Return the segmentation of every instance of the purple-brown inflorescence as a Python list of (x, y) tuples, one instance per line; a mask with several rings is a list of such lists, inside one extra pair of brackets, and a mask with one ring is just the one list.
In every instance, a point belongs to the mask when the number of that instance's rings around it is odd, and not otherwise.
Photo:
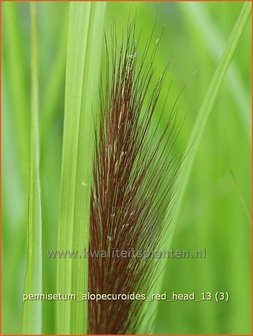
[[(96, 148), (93, 171), (93, 184), (91, 196), (91, 212), (90, 251), (100, 251), (101, 253), (89, 258), (89, 293), (116, 294), (148, 293), (154, 279), (154, 267), (152, 258), (133, 257), (133, 251), (145, 252), (157, 249), (162, 238), (164, 226), (168, 225), (168, 218), (164, 220), (172, 203), (176, 175), (180, 164), (173, 151), (178, 131), (175, 118), (176, 103), (172, 109), (166, 123), (162, 125), (162, 112), (157, 119), (155, 112), (159, 96), (165, 79), (166, 70), (157, 81), (155, 86), (151, 87), (154, 75), (153, 69), (157, 45), (151, 49), (152, 34), (147, 42), (141, 60), (137, 54), (137, 47), (134, 24), (129, 24), (125, 40), (119, 46), (113, 31), (110, 51), (106, 42), (106, 61), (100, 96), (100, 123), (96, 138)], [(117, 300), (88, 301), (89, 334), (122, 334), (137, 333), (143, 313), (143, 300), (125, 300), (121, 298)], [(155, 117), (157, 122), (154, 128)], [(102, 251), (107, 254), (102, 256)]]

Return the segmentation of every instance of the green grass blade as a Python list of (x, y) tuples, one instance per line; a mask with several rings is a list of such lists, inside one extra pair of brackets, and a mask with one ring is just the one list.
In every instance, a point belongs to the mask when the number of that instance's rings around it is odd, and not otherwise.
[[(28, 254), (24, 293), (31, 294), (42, 293), (42, 253), (41, 248), (42, 244), (41, 229), (42, 229), (41, 212), (40, 182), (39, 169), (39, 112), (38, 89), (38, 77), (37, 30), (36, 5), (31, 3), (31, 114), (30, 137), (30, 164), (29, 187), (28, 236)], [(23, 309), (23, 334), (33, 334), (41, 332), (41, 316), (42, 306), (41, 301), (25, 301)]]
[(218, 94), (233, 57), (237, 45), (251, 13), (251, 3), (247, 2), (244, 5), (232, 31), (222, 56), (218, 64), (203, 101), (199, 110), (198, 115), (189, 140), (188, 147), (186, 150), (186, 157), (177, 182), (180, 189), (178, 193), (174, 216), (172, 226), (176, 223), (182, 205), (182, 201), (187, 188), (192, 169), (197, 152), (199, 146), (208, 120), (210, 116)]
[[(201, 38), (202, 41), (208, 49), (210, 54), (215, 60), (219, 59), (219, 55), (221, 54), (223, 46), (223, 40), (221, 35), (209, 16), (208, 10), (204, 4), (194, 3), (179, 3), (181, 9), (185, 17), (189, 19), (191, 23), (190, 27), (192, 27)], [(248, 136), (249, 142), (251, 137), (250, 133), (250, 129), (248, 126), (250, 123), (250, 100), (248, 97), (246, 90), (245, 85), (235, 64), (231, 64), (227, 77), (226, 83), (231, 92), (231, 96), (234, 101), (237, 105), (240, 112), (240, 116), (247, 136)]]
[[(93, 138), (94, 128), (92, 124), (94, 117), (92, 113), (92, 107), (98, 86), (98, 76), (101, 56), (103, 18), (104, 14), (104, 3), (70, 3), (70, 12), (69, 33), (67, 51), (66, 86), (63, 146), (61, 179), (60, 200), (59, 229), (58, 250), (65, 250), (77, 249), (81, 251), (88, 248), (88, 239), (90, 220), (90, 191), (93, 155)], [(88, 259), (58, 259), (57, 268), (57, 287), (59, 293), (72, 293), (80, 295), (88, 291)], [(87, 333), (87, 302), (58, 302), (57, 309), (57, 332), (61, 334), (83, 334)]]
[[(243, 7), (235, 24), (229, 38), (224, 51), (217, 66), (198, 113), (185, 153), (185, 159), (178, 176), (176, 184), (177, 182), (178, 189), (175, 198), (175, 204), (172, 220), (170, 226), (171, 231), (174, 231), (179, 215), (182, 210), (183, 200), (187, 189), (193, 166), (202, 137), (209, 118), (213, 109), (218, 94), (231, 62), (238, 43), (240, 38), (249, 18), (251, 11), (251, 4), (246, 2)], [(174, 236), (167, 233), (167, 237), (164, 241), (162, 249), (168, 249)], [(162, 276), (156, 287), (155, 292), (160, 290), (162, 281)], [(160, 270), (164, 269), (166, 263), (161, 263)], [(167, 272), (163, 272), (165, 276)], [(156, 306), (157, 302), (153, 305)]]
[[(84, 244), (88, 249), (88, 244), (90, 217), (90, 186), (92, 182), (92, 160), (87, 166), (87, 158), (93, 159), (93, 145), (94, 127), (93, 123), (94, 117), (90, 115), (96, 104), (94, 97), (98, 92), (99, 68), (102, 50), (103, 24), (105, 8), (104, 2), (98, 4), (92, 4), (91, 8), (89, 30), (89, 35), (87, 47), (84, 73), (83, 92), (82, 110), (80, 130), (79, 151), (78, 155), (83, 159), (78, 161), (78, 166), (76, 178), (80, 185), (76, 190), (76, 208), (83, 209), (81, 214), (77, 214), (75, 221), (77, 225), (74, 228), (73, 246), (74, 250), (82, 251)], [(74, 293), (81, 294), (88, 290), (88, 274), (87, 269), (88, 260), (81, 259), (74, 261), (73, 268), (73, 284), (72, 289)], [(73, 303), (72, 308), (72, 324), (71, 329), (72, 333), (77, 334), (87, 332), (87, 326), (83, 323), (88, 319), (87, 304)], [(89, 189), (85, 192), (82, 190), (85, 188)]]
[(19, 21), (17, 10), (17, 3), (5, 3), (3, 6), (4, 24), (3, 28), (4, 42), (4, 49), (3, 62), (8, 72), (8, 76), (10, 79), (9, 87), (12, 97), (13, 97), (12, 102), (13, 107), (11, 111), (12, 111), (13, 122), (16, 129), (15, 139), (19, 157), (20, 163), (21, 176), (24, 182), (25, 189), (27, 186), (28, 176), (26, 168), (29, 160), (28, 147), (29, 139), (27, 135), (29, 134), (28, 109), (28, 98), (26, 88), (25, 68), (21, 42), (22, 40), (20, 32)]

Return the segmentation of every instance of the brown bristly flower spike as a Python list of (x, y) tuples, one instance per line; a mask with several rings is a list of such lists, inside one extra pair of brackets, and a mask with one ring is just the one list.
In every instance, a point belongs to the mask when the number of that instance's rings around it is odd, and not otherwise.
[[(119, 46), (114, 28), (111, 43), (106, 42), (106, 69), (101, 79), (100, 102), (100, 122), (96, 137), (96, 148), (93, 171), (93, 184), (91, 198), (91, 210), (90, 251), (107, 251), (107, 256), (89, 257), (89, 293), (114, 294), (149, 293), (154, 277), (154, 261), (150, 258), (140, 258), (129, 255), (122, 257), (112, 256), (112, 251), (151, 251), (157, 249), (169, 220), (166, 216), (173, 200), (175, 179), (179, 166), (174, 150), (179, 128), (176, 119), (177, 104), (175, 103), (166, 122), (166, 126), (161, 126), (162, 115), (166, 105), (165, 101), (163, 110), (157, 118), (156, 107), (166, 76), (166, 68), (154, 87), (150, 87), (154, 76), (154, 66), (157, 44), (151, 47), (153, 32), (147, 42), (141, 59), (137, 52), (135, 23), (128, 25), (126, 36)], [(138, 332), (143, 312), (143, 300), (112, 300), (88, 301), (89, 334), (129, 334)], [(158, 120), (154, 129), (154, 120)]]

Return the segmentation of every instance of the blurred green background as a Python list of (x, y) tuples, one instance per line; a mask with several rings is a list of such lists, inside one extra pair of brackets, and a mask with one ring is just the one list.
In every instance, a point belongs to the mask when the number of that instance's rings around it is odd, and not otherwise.
[[(241, 39), (231, 66), (204, 134), (173, 238), (172, 248), (193, 250), (206, 247), (208, 257), (204, 260), (175, 259), (168, 262), (162, 290), (179, 292), (228, 291), (230, 295), (229, 303), (203, 302), (190, 302), (158, 303), (155, 333), (208, 334), (251, 334), (251, 226), (249, 218), (251, 201), (251, 29), (249, 21)], [(29, 3), (2, 3), (2, 31), (3, 35), (2, 68), (3, 170), (3, 248), (2, 313), (3, 325), (2, 332), (10, 334), (21, 333), (22, 299), (26, 261), (26, 239), (28, 202), (30, 85), (30, 26)], [(184, 150), (201, 103), (231, 30), (242, 6), (242, 2), (218, 2), (118, 3), (107, 3), (106, 11), (105, 32), (110, 31), (111, 22), (115, 19), (119, 32), (125, 27), (129, 12), (137, 14), (137, 28), (142, 32), (143, 40), (150, 35), (157, 15), (157, 23), (154, 40), (158, 39), (163, 31), (156, 59), (156, 72), (160, 73), (169, 60), (173, 56), (169, 71), (174, 90), (169, 101), (174, 102), (180, 89), (187, 85), (180, 100), (180, 109), (186, 118), (178, 146), (180, 151)], [(47, 258), (46, 250), (57, 248), (57, 235), (64, 101), (65, 65), (69, 3), (65, 2), (38, 3), (40, 102), (41, 161), (43, 240), (43, 292), (55, 292), (56, 262)], [(43, 302), (43, 333), (55, 333), (55, 306), (53, 302)]]

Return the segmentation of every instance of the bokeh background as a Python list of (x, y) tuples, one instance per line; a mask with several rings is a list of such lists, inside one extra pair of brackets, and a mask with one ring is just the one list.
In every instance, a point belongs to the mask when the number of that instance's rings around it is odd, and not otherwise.
[[(204, 260), (177, 259), (168, 261), (163, 282), (163, 291), (176, 292), (228, 291), (230, 295), (229, 303), (205, 302), (190, 302), (158, 303), (155, 332), (167, 334), (177, 333), (194, 334), (251, 334), (251, 226), (250, 222), (251, 204), (251, 47), (251, 30), (248, 22), (208, 123), (201, 143), (173, 237), (172, 248), (192, 250), (206, 248), (208, 257)], [(30, 26), (29, 3), (2, 3), (2, 87), (3, 165), (2, 191), (3, 195), (3, 219), (2, 332), (12, 334), (21, 333), (22, 307), (22, 296), (26, 264), (28, 203), (30, 84)], [(186, 118), (178, 145), (180, 150), (184, 150), (199, 108), (231, 30), (242, 6), (242, 2), (217, 2), (119, 3), (107, 3), (106, 12), (105, 31), (110, 31), (111, 22), (116, 21), (117, 29), (122, 30), (130, 13), (137, 13), (137, 25), (144, 39), (149, 36), (157, 17), (156, 38), (161, 38), (156, 60), (157, 73), (162, 70), (172, 56), (169, 72), (173, 87), (171, 101), (175, 100), (181, 88), (186, 87), (180, 99), (180, 109)], [(46, 250), (57, 248), (57, 235), (63, 123), (65, 66), (69, 3), (65, 2), (38, 3), (40, 107), (41, 167), (43, 235), (43, 292), (55, 292), (56, 262), (47, 258)], [(55, 306), (53, 302), (43, 302), (43, 333), (55, 333)]]

